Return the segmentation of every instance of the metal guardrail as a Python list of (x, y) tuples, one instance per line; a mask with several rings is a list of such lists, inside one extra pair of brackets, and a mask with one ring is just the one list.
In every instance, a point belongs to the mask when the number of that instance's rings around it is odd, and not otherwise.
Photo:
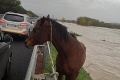
[[(50, 47), (48, 41), (47, 44), (48, 49), (49, 53), (48, 51), (51, 63), (52, 67), (51, 65), (52, 71), (52, 73), (55, 74), (56, 72), (54, 68), (54, 65), (52, 57), (50, 51)], [(54, 77), (54, 80), (58, 80), (57, 79), (56, 75), (52, 76)]]
[[(53, 61), (50, 53), (50, 47), (48, 42), (43, 45), (36, 45), (36, 46), (35, 45), (32, 53), (31, 60), (30, 60), (29, 66), (28, 66), (28, 70), (27, 70), (26, 77), (25, 77), (25, 80), (35, 80), (31, 78), (35, 75), (36, 60), (37, 60), (37, 56), (38, 56), (38, 49), (39, 49), (39, 47), (43, 47), (43, 63), (42, 66), (44, 68), (46, 65), (45, 63), (46, 63), (46, 54), (48, 53), (49, 54), (50, 60), (51, 61), (51, 64), (52, 64), (51, 69), (52, 69), (52, 73), (50, 75), (53, 75), (52, 78), (51, 77), (47, 77), (44, 80), (57, 80), (56, 73), (54, 68)], [(49, 73), (47, 73), (47, 76)], [(43, 73), (44, 76), (44, 73)], [(45, 73), (46, 74), (46, 73)], [(37, 79), (36, 79), (37, 80)], [(43, 80), (43, 79), (42, 80)]]
[(33, 52), (31, 58), (27, 72), (25, 79), (26, 80), (31, 80), (31, 76), (35, 73), (35, 69), (37, 56), (37, 49), (38, 45), (34, 46)]

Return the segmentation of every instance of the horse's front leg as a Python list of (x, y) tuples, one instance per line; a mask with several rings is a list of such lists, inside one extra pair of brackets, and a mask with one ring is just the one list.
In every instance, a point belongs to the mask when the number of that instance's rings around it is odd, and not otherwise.
[(65, 80), (76, 80), (78, 75), (79, 74), (73, 74), (65, 76), (66, 77)]
[(63, 79), (63, 75), (61, 73), (60, 75), (59, 73), (58, 80), (62, 80)]

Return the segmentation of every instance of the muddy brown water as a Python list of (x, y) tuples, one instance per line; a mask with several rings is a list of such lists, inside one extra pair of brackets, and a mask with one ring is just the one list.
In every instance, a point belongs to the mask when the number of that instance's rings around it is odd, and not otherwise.
[(89, 73), (90, 73), (90, 75), (93, 79), (94, 80), (120, 80), (120, 29), (112, 29), (100, 27), (96, 27), (92, 26), (91, 27), (76, 25), (78, 24), (66, 23), (60, 23), (64, 25), (69, 28), (67, 29), (70, 31), (75, 32), (82, 36), (77, 37), (79, 41), (83, 42), (86, 46), (87, 50), (87, 55), (86, 60), (84, 66), (85, 70)]

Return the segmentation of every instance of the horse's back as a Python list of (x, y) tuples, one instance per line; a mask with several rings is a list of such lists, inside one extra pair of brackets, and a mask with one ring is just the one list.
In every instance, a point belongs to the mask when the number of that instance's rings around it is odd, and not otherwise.
[(81, 42), (79, 42), (79, 46), (80, 44), (82, 48), (86, 53), (86, 48), (84, 44)]
[(76, 43), (78, 43), (73, 46), (75, 46), (74, 51), (74, 53), (73, 53), (76, 57), (77, 58), (78, 58), (81, 63), (84, 63), (86, 56), (86, 49), (85, 45), (81, 42), (77, 41)]
[(81, 42), (79, 42), (80, 48), (79, 46), (80, 51), (79, 49), (80, 52), (79, 52), (81, 56), (80, 56), (83, 63), (84, 64), (86, 57), (86, 49), (85, 45)]

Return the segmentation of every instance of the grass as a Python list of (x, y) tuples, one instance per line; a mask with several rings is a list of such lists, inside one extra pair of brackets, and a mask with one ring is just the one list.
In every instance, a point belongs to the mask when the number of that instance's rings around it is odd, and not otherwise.
[[(92, 79), (89, 74), (89, 73), (86, 72), (84, 68), (81, 68), (80, 72), (79, 70), (79, 76), (78, 74), (77, 80), (92, 80)], [(47, 66), (45, 68), (45, 72), (51, 72), (50, 66), (51, 68), (50, 59), (47, 55), (47, 60), (46, 64)], [(52, 56), (54, 64), (55, 66), (56, 60), (57, 52), (55, 48), (54, 47), (53, 45), (52, 48)], [(65, 80), (65, 76), (64, 79), (62, 80)], [(56, 67), (55, 68), (56, 70)]]
[(81, 68), (80, 72), (77, 78), (77, 80), (92, 80), (92, 79), (89, 74), (89, 73), (86, 72), (84, 68)]

